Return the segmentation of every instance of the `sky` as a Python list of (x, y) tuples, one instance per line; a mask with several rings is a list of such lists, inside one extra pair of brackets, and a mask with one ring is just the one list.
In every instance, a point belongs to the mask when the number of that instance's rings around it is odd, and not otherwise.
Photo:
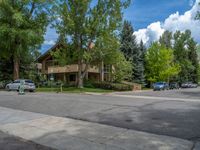
[[(187, 29), (191, 29), (193, 38), (200, 44), (200, 21), (194, 20), (197, 11), (200, 11), (200, 7), (198, 4), (200, 0), (132, 0), (130, 7), (124, 11), (124, 19), (131, 21), (135, 31), (134, 34), (137, 37), (138, 43), (141, 39), (147, 45), (154, 41), (158, 40), (164, 31), (167, 30), (174, 32), (177, 30), (183, 31)], [(55, 30), (49, 27), (48, 28), (45, 36), (45, 40), (42, 46), (41, 50), (42, 54), (44, 52), (53, 45), (54, 45), (56, 40), (58, 36)]]

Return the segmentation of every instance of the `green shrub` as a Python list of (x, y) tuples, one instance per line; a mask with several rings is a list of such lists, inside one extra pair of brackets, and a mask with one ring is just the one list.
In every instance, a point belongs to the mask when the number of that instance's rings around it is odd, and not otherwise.
[(94, 84), (93, 83), (95, 82), (89, 81), (85, 81), (84, 83), (84, 87), (89, 88), (95, 88)]
[(120, 91), (128, 91), (132, 90), (132, 86), (130, 85), (118, 83), (114, 83), (104, 82), (95, 82), (97, 83), (93, 83), (93, 84), (95, 88), (99, 88), (111, 90)]

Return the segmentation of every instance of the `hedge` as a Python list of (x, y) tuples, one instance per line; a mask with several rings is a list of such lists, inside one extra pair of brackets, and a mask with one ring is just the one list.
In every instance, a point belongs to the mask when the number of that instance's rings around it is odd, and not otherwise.
[(96, 88), (106, 89), (110, 90), (121, 91), (128, 91), (132, 90), (133, 86), (125, 84), (117, 83), (102, 82), (96, 82), (92, 84), (94, 85), (93, 86)]

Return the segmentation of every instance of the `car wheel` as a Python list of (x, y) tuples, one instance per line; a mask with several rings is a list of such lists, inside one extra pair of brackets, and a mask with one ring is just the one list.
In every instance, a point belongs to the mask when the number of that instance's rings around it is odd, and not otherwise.
[(17, 92), (19, 92), (20, 87), (18, 87)]
[(6, 86), (6, 90), (9, 91), (11, 91), (9, 86)]

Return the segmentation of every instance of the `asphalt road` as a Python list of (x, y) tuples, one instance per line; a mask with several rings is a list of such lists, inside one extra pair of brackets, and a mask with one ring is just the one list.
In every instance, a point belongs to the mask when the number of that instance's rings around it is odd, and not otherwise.
[(73, 94), (59, 94), (53, 93), (49, 94), (45, 93), (27, 93), (26, 95), (20, 96), (13, 92), (0, 92), (0, 106), (16, 109), (42, 113), (62, 117), (66, 117), (93, 122), (130, 129), (161, 135), (165, 135), (195, 141), (200, 141), (200, 88), (195, 89), (188, 89), (169, 91), (165, 91), (155, 92), (151, 91), (141, 92), (134, 92), (116, 93), (113, 95), (95, 95)]

